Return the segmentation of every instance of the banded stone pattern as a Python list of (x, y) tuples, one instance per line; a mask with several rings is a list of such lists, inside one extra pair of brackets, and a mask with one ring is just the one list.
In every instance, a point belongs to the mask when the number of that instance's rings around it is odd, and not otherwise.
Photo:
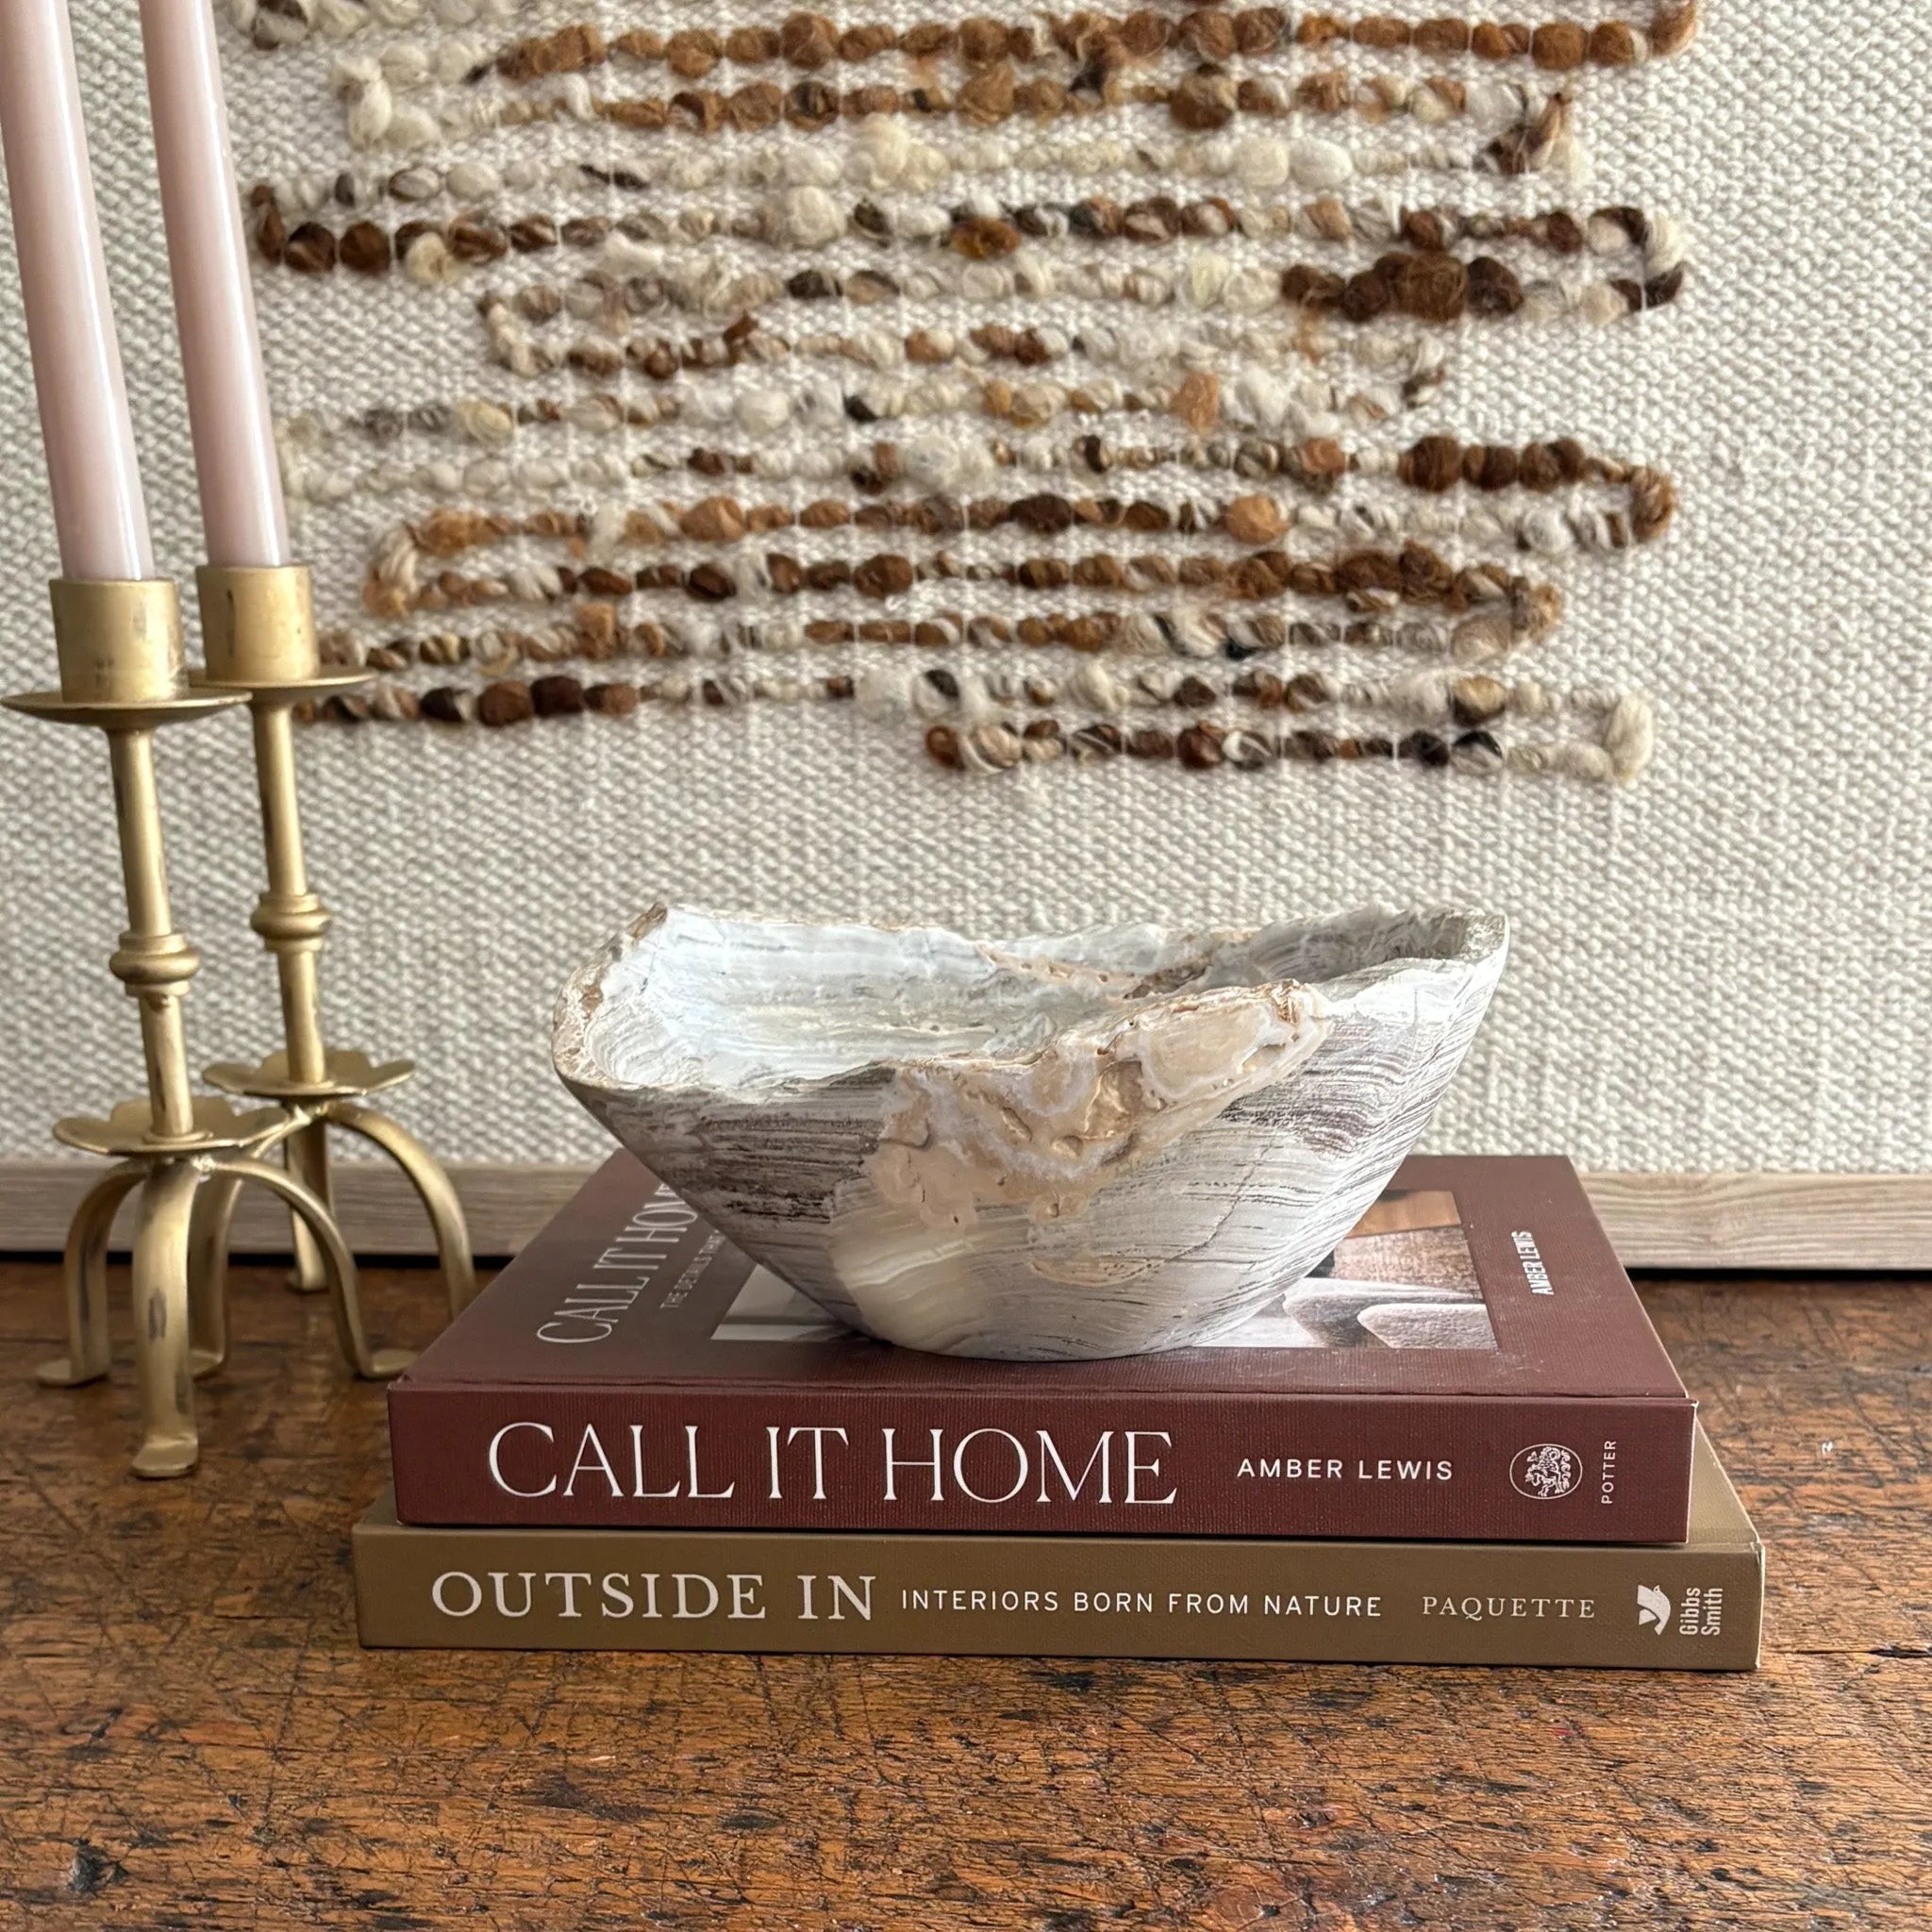
[(305, 527), (363, 556), (359, 583), (323, 583), (330, 654), (380, 675), (321, 716), (461, 727), (627, 718), (664, 731), (672, 709), (841, 704), (855, 734), (898, 720), (939, 766), (967, 774), (1134, 758), (1206, 772), (1349, 759), (1631, 782), (1652, 757), (1653, 709), (1641, 691), (1580, 679), (1555, 652), (1569, 578), (1661, 536), (1675, 508), (1671, 478), (1632, 454), (1590, 448), (1565, 433), (1504, 446), (1455, 434), (1457, 355), (1484, 331), (1664, 327), (1686, 277), (1684, 238), (1668, 213), (1578, 193), (1581, 127), (1638, 69), (1690, 43), (1695, 4), (1534, 19), (1219, 8), (917, 14), (859, 4), (840, 16), (650, 0), (229, 0), (249, 59), (308, 63), (352, 165), (260, 174), (245, 189), (260, 274), (339, 288), (388, 284), (440, 310), (465, 374), (398, 367), (393, 400), (284, 419), (285, 470)]
[(1507, 956), (1502, 916), (1449, 908), (1358, 912), (1244, 931), (1187, 931), (1144, 924), (1008, 940), (928, 928), (794, 924), (658, 905), (641, 916), (566, 982), (554, 1012), (553, 1058), (563, 1082), (607, 1128), (746, 1253), (847, 1324), (904, 1347), (1005, 1359), (1080, 1359), (1195, 1345), (1236, 1329), (1274, 1305), (1352, 1230), (1420, 1136), (1480, 1024)]

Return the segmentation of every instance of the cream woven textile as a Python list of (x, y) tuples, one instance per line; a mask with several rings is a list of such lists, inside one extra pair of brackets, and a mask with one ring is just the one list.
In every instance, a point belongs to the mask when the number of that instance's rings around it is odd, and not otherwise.
[[(1431, 769), (1416, 757), (1202, 771), (1126, 757), (972, 774), (936, 765), (903, 651), (827, 653), (809, 672), (854, 675), (871, 702), (697, 704), (518, 724), (320, 724), (302, 737), (312, 865), (339, 921), (325, 968), (331, 1031), (345, 1044), (416, 1054), (425, 1070), (404, 1109), (452, 1158), (575, 1158), (599, 1144), (548, 1073), (550, 991), (616, 919), (662, 893), (789, 911), (939, 918), (984, 928), (1141, 915), (1238, 921), (1374, 897), (1459, 896), (1509, 909), (1518, 945), (1490, 1023), (1431, 1134), (1438, 1147), (1562, 1149), (1597, 1169), (1932, 1168), (1932, 647), (1923, 532), (1932, 524), (1932, 306), (1920, 133), (1932, 108), (1932, 24), (1865, 0), (1832, 13), (1774, 0), (1710, 11), (1693, 47), (1638, 68), (1554, 75), (1520, 62), (1508, 80), (1574, 93), (1574, 144), (1527, 177), (1381, 181), (1396, 200), (1509, 209), (1631, 206), (1679, 225), (1689, 274), (1669, 308), (1594, 325), (1575, 312), (1438, 325), (1446, 367), (1392, 423), (1341, 416), (1338, 441), (1394, 452), (1429, 434), (1518, 449), (1556, 436), (1670, 477), (1680, 504), (1668, 532), (1623, 554), (1556, 558), (1565, 615), (1532, 653), (1557, 711), (1498, 722), (1497, 745), (1581, 743), (1581, 773)], [(261, 269), (258, 290), (277, 410), (301, 424), (299, 531), (321, 574), (323, 618), (360, 640), (548, 622), (545, 612), (369, 610), (364, 586), (437, 504), (475, 505), (468, 475), (385, 491), (370, 411), (589, 393), (596, 366), (518, 374), (480, 297), (531, 281), (516, 259), (427, 273)], [(461, 78), (459, 56), (591, 22), (604, 34), (781, 24), (741, 7), (483, 5), (391, 5), (308, 11), (315, 29), (270, 52), (228, 28), (229, 85), (243, 180), (295, 184), (479, 160), (528, 175), (493, 214), (596, 215), (610, 193), (552, 184), (588, 156), (757, 151), (754, 137), (652, 134), (584, 118), (473, 136), (409, 123), (514, 90)], [(10, 719), (1, 724), (3, 1153), (39, 1155), (52, 1115), (134, 1091), (135, 1028), (103, 966), (120, 918), (99, 742)], [(160, 553), (186, 575), (198, 541), (131, 7), (76, 7), (103, 207)], [(244, 925), (258, 871), (244, 728), (230, 719), (165, 740), (162, 761), (179, 915), (208, 958), (189, 1012), (203, 1058), (273, 1044), (273, 976)], [(54, 558), (11, 271), (0, 286), (5, 650), (10, 688), (52, 675), (42, 582)], [(719, 389), (737, 446), (792, 453), (742, 501), (783, 500), (827, 438), (886, 433), (799, 410), (767, 423), (736, 371)], [(546, 82), (600, 100), (743, 86), (753, 69), (684, 78), (654, 56)], [(1139, 174), (1097, 185), (1031, 124), (1007, 124), (1040, 200), (1153, 192)], [(1348, 121), (1346, 145), (1482, 148), (1496, 114)], [(553, 492), (573, 509), (697, 500), (715, 486), (688, 474), (591, 487), (580, 469)], [(891, 221), (991, 219), (1006, 183), (988, 175), (883, 203)], [(1331, 133), (1294, 115), (1191, 130), (1151, 103), (1115, 110), (1152, 142)], [(1273, 190), (1263, 151), (1198, 191), (1243, 208), (1309, 201), (1324, 160)], [(1445, 552), (1481, 547), (1468, 515), (1518, 499), (1462, 491), (1429, 499)], [(1227, 338), (1207, 357), (1236, 428), (1267, 410)], [(1411, 372), (1363, 356), (1377, 321), (1336, 358), (1340, 403)], [(778, 242), (795, 248), (858, 197), (777, 202)], [(1153, 444), (1176, 428), (1174, 389), (1117, 361), (1111, 374), (1166, 401), (1119, 433)], [(1548, 272), (1574, 299), (1631, 270), (1585, 248)], [(315, 218), (338, 238), (359, 217), (395, 232), (413, 210), (322, 199)], [(867, 136), (845, 122), (766, 142), (842, 159)], [(967, 332), (974, 253), (929, 249)], [(1100, 302), (1029, 296), (1026, 320), (1092, 328)], [(1008, 581), (974, 586), (972, 610), (1016, 618), (1041, 602)], [(537, 541), (456, 568), (554, 570), (560, 551)], [(624, 453), (707, 441), (691, 418), (619, 437)], [(408, 665), (402, 689), (481, 687), (475, 658), (453, 672)], [(674, 211), (708, 199), (687, 183), (633, 192), (625, 208)], [(1224, 475), (1191, 486), (1209, 505), (1286, 492)], [(1607, 733), (1623, 703), (1641, 705), (1649, 763)], [(1234, 265), (1321, 251), (1242, 232)], [(891, 57), (819, 75), (835, 89), (892, 78)], [(786, 541), (803, 558), (864, 554), (836, 532)], [(1006, 564), (1040, 547), (1008, 531), (973, 553)], [(530, 341), (573, 341), (569, 308), (554, 323), (522, 313)], [(872, 316), (814, 311), (797, 325), (848, 333)], [(912, 608), (959, 608), (956, 586), (918, 586)], [(569, 464), (609, 445), (574, 432), (552, 443)], [(1539, 562), (1512, 526), (1482, 555)], [(920, 137), (943, 146), (977, 138), (937, 120)], [(428, 435), (399, 446), (418, 470), (439, 458)], [(1281, 439), (1323, 429), (1283, 407)], [(848, 20), (915, 25), (905, 8)], [(1123, 331), (1170, 327), (1158, 308)], [(665, 393), (630, 373), (622, 394)]]

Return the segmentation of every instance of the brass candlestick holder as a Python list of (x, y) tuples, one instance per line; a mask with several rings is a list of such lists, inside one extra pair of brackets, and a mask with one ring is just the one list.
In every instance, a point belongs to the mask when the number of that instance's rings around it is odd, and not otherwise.
[[(194, 676), (197, 691), (251, 707), (268, 880), (249, 922), (276, 962), (285, 1044), (256, 1066), (222, 1061), (206, 1069), (208, 1081), (230, 1094), (273, 1104), (282, 1118), (281, 1142), (289, 1174), (327, 1208), (332, 1206), (327, 1135), (332, 1126), (373, 1143), (402, 1171), (425, 1209), (436, 1240), (451, 1315), (459, 1312), (476, 1291), (465, 1218), (446, 1174), (414, 1137), (366, 1103), (370, 1096), (399, 1085), (414, 1071), (407, 1059), (375, 1064), (360, 1052), (331, 1049), (324, 1041), (316, 969), (330, 919), (306, 875), (293, 748), (292, 714), (297, 705), (369, 681), (367, 672), (322, 668), (313, 620), (310, 573), (300, 565), (257, 568), (209, 565), (197, 573), (207, 669)], [(199, 1241), (212, 1270), (223, 1270), (238, 1183), (210, 1188), (198, 1210)], [(327, 1264), (302, 1214), (292, 1214), (294, 1262), (291, 1284), (303, 1292), (327, 1286)]]
[(85, 1196), (70, 1226), (63, 1261), (70, 1352), (40, 1369), (42, 1383), (75, 1387), (105, 1376), (110, 1364), (106, 1299), (106, 1254), (115, 1213), (128, 1194), (139, 1193), (132, 1249), (132, 1298), (143, 1434), (132, 1465), (137, 1474), (158, 1477), (186, 1474), (198, 1458), (192, 1380), (219, 1365), (225, 1348), (220, 1289), (226, 1257), (209, 1249), (217, 1224), (196, 1211), (205, 1200), (256, 1182), (280, 1196), (311, 1239), (343, 1354), (361, 1375), (385, 1379), (408, 1364), (408, 1352), (371, 1349), (361, 1324), (355, 1265), (325, 1201), (300, 1178), (260, 1158), (292, 1128), (275, 1109), (238, 1112), (228, 1100), (192, 1091), (181, 1004), (200, 959), (172, 921), (153, 756), (154, 731), (244, 702), (242, 693), (191, 691), (185, 676), (176, 591), (170, 580), (57, 580), (51, 585), (61, 688), (8, 698), (9, 708), (48, 722), (93, 726), (107, 735), (129, 923), (108, 968), (139, 1003), (148, 1096), (117, 1105), (107, 1119), (66, 1118), (54, 1130), (62, 1142), (118, 1162)]

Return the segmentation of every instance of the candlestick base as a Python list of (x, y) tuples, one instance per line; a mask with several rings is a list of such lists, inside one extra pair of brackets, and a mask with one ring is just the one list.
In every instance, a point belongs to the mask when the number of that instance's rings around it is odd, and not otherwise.
[(108, 1308), (108, 1249), (116, 1215), (130, 1195), (139, 1197), (131, 1237), (133, 1324), (142, 1414), (142, 1439), (130, 1466), (142, 1477), (186, 1474), (199, 1458), (191, 1384), (219, 1370), (227, 1357), (226, 1284), (231, 1217), (242, 1187), (254, 1183), (274, 1191), (304, 1228), (315, 1258), (318, 1290), (328, 1292), (338, 1342), (345, 1360), (361, 1378), (385, 1381), (410, 1364), (414, 1351), (371, 1346), (361, 1317), (358, 1270), (325, 1199), (302, 1179), (263, 1158), (279, 1144), (311, 1126), (313, 1117), (301, 1107), (238, 1109), (225, 1095), (192, 1095), (175, 1131), (158, 1120), (151, 1099), (131, 1099), (115, 1106), (106, 1118), (69, 1117), (53, 1129), (63, 1145), (118, 1161), (84, 1197), (71, 1223), (62, 1258), (69, 1351), (38, 1366), (37, 1378), (43, 1386), (75, 1388), (107, 1376), (111, 1363)]
[(215, 1062), (203, 1071), (208, 1081), (228, 1094), (280, 1103), (359, 1099), (402, 1084), (414, 1073), (414, 1062), (402, 1059), (375, 1064), (361, 1052), (331, 1048), (325, 1053), (323, 1076), (308, 1082), (290, 1075), (288, 1052), (278, 1048), (255, 1066), (234, 1061)]
[[(360, 1052), (329, 1048), (323, 1057), (323, 1074), (314, 1080), (300, 1080), (290, 1074), (288, 1052), (277, 1049), (256, 1066), (222, 1061), (204, 1070), (209, 1083), (241, 1097), (273, 1101), (291, 1126), (285, 1140), (288, 1165), (324, 1203), (333, 1205), (326, 1138), (330, 1126), (355, 1136), (375, 1147), (402, 1172), (425, 1209), (436, 1241), (450, 1315), (458, 1315), (476, 1292), (475, 1267), (461, 1207), (445, 1172), (423, 1145), (393, 1120), (360, 1103), (370, 1095), (398, 1086), (415, 1071), (407, 1059), (375, 1064)], [(299, 1292), (318, 1292), (327, 1286), (317, 1257), (298, 1241), (290, 1284)]]
[(57, 1141), (80, 1151), (107, 1158), (126, 1158), (164, 1153), (180, 1155), (240, 1151), (251, 1148), (277, 1126), (281, 1117), (273, 1108), (239, 1112), (227, 1099), (218, 1095), (196, 1095), (192, 1100), (193, 1129), (180, 1135), (169, 1135), (156, 1126), (151, 1101), (143, 1098), (120, 1102), (105, 1120), (76, 1116), (58, 1121), (52, 1131)]
[[(63, 1258), (70, 1347), (67, 1354), (41, 1364), (37, 1379), (45, 1386), (75, 1387), (103, 1378), (111, 1366), (107, 1305), (107, 1252), (115, 1216), (129, 1194), (140, 1194), (132, 1238), (132, 1294), (138, 1377), (142, 1391), (142, 1437), (131, 1467), (145, 1477), (186, 1474), (199, 1456), (191, 1385), (223, 1366), (227, 1350), (225, 1297), (227, 1238), (236, 1196), (247, 1183), (266, 1187), (301, 1218), (318, 1247), (341, 1354), (359, 1376), (376, 1381), (391, 1378), (414, 1360), (413, 1351), (371, 1346), (362, 1322), (356, 1265), (325, 1204), (301, 1182), (260, 1158), (291, 1125), (273, 1112), (237, 1118), (268, 1122), (267, 1130), (243, 1143), (225, 1132), (172, 1152), (148, 1147), (111, 1169), (84, 1198), (71, 1224)], [(144, 1102), (115, 1108), (115, 1120), (130, 1129)]]

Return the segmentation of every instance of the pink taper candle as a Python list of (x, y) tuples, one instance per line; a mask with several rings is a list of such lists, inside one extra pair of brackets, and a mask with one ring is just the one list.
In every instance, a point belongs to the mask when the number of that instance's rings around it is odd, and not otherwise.
[(89, 164), (70, 25), (64, 0), (0, 0), (0, 138), (4, 142), (14, 234), (62, 574), (69, 578), (151, 578), (154, 567), (121, 358), (112, 316)]
[(218, 49), (209, 0), (141, 0), (141, 19), (174, 297), (188, 397), (208, 561), (226, 566), (276, 566), (292, 560), (228, 134)]

